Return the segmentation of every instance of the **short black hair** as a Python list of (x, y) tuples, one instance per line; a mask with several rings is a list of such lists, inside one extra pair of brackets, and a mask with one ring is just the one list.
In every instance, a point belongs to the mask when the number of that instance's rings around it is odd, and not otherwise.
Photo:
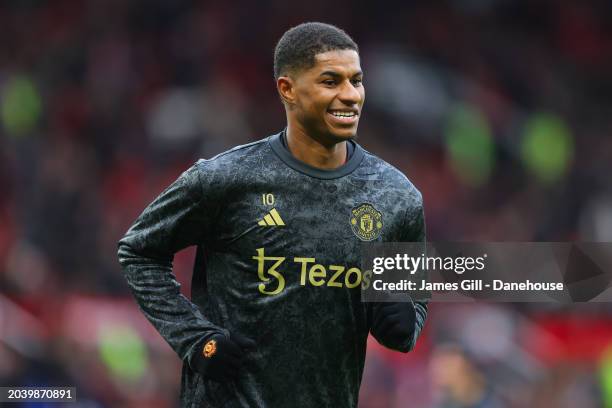
[(311, 68), (315, 65), (315, 55), (321, 53), (336, 50), (352, 50), (359, 52), (357, 44), (353, 40), (346, 32), (339, 28), (329, 24), (317, 22), (307, 22), (294, 27), (285, 32), (275, 47), (274, 58), (274, 78), (277, 79), (288, 71), (292, 71)]

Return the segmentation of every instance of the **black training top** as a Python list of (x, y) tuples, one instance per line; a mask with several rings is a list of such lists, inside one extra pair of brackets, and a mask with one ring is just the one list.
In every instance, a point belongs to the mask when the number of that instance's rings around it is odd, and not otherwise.
[[(283, 144), (282, 132), (259, 141), (234, 148), (209, 160), (200, 160), (184, 173), (147, 207), (119, 243), (119, 259), (130, 287), (142, 311), (184, 362), (180, 402), (185, 407), (356, 407), (363, 369), (370, 322), (368, 305), (360, 300), (360, 284), (366, 280), (360, 268), (360, 244), (365, 241), (380, 242), (421, 241), (425, 238), (422, 195), (401, 172), (351, 141), (350, 156), (344, 165), (334, 170), (317, 169), (295, 159)], [(244, 374), (236, 381), (223, 383), (206, 380), (189, 365), (204, 336), (235, 331), (256, 341), (257, 349), (248, 356)], [(180, 294), (179, 285), (172, 273), (173, 253), (192, 244), (199, 247), (193, 276), (191, 301)], [(413, 347), (426, 318), (427, 304), (416, 302), (417, 320), (414, 337), (395, 349), (407, 351)]]

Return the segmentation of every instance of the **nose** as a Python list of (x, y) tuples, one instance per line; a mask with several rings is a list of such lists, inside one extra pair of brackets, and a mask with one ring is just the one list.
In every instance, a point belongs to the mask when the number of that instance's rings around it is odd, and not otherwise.
[(338, 97), (341, 101), (347, 105), (351, 105), (358, 104), (362, 98), (361, 94), (355, 86), (348, 80), (344, 82), (339, 94)]

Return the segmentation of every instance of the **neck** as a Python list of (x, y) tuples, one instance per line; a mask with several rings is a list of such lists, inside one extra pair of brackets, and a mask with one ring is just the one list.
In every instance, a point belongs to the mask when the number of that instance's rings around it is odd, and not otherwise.
[(338, 168), (346, 162), (347, 158), (347, 148), (346, 141), (342, 141), (335, 143), (326, 144), (314, 137), (308, 135), (301, 126), (289, 124), (286, 132), (288, 149), (295, 158), (313, 167), (326, 170)]

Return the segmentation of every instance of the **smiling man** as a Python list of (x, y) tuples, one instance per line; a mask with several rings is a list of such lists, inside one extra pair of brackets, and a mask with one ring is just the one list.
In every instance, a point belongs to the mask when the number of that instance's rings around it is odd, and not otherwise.
[[(365, 97), (357, 44), (342, 30), (323, 23), (305, 23), (287, 31), (277, 45), (274, 57), (275, 80), (287, 115), (287, 129), (254, 143), (237, 147), (208, 160), (199, 160), (148, 206), (119, 243), (119, 259), (132, 292), (145, 315), (183, 361), (181, 404), (185, 407), (356, 407), (369, 332), (386, 347), (406, 353), (413, 348), (426, 319), (427, 305), (419, 302), (372, 304), (361, 303), (360, 288), (369, 278), (360, 268), (360, 246), (362, 242), (424, 241), (425, 237), (422, 196), (401, 172), (363, 149), (354, 141)], [(198, 246), (190, 300), (181, 295), (171, 267), (174, 253), (190, 245)]]

